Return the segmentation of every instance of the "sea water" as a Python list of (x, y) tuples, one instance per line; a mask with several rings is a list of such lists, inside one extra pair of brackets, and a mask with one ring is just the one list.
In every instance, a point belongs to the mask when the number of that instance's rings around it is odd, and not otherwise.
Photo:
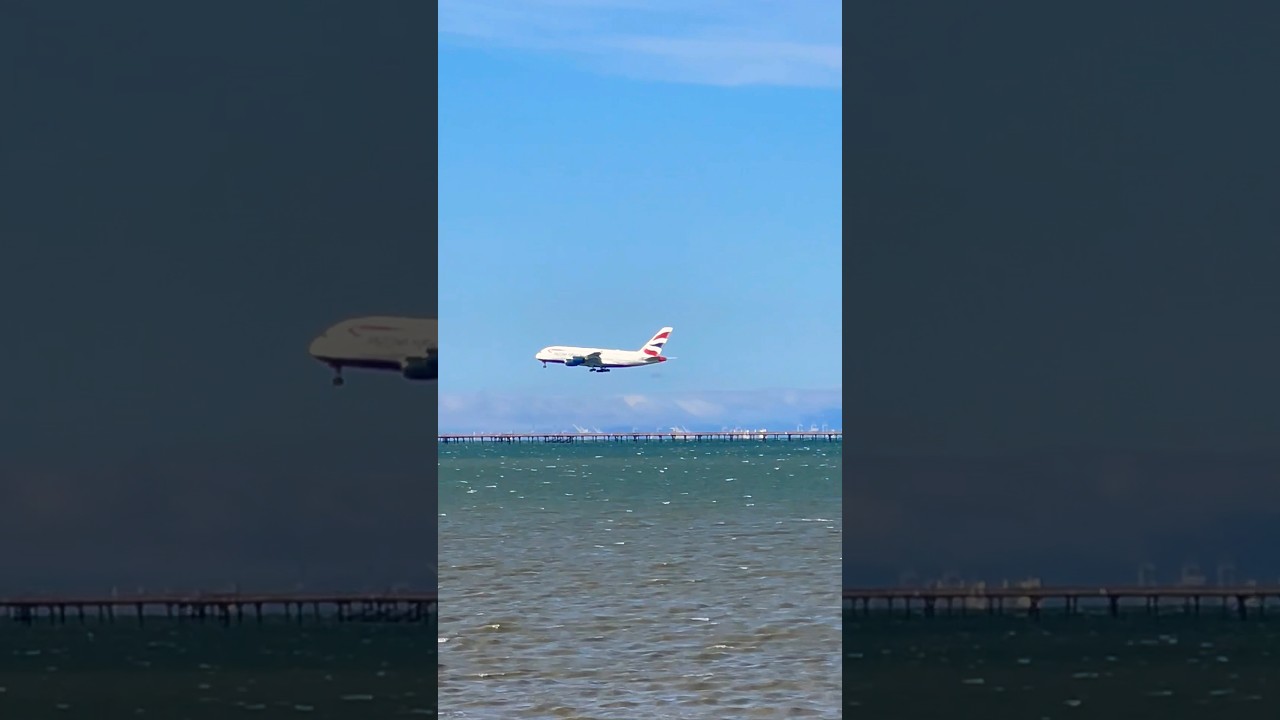
[(840, 617), (841, 445), (835, 441), (580, 442), (571, 444), (440, 444), (440, 715), (459, 718), (839, 718), (841, 714)]

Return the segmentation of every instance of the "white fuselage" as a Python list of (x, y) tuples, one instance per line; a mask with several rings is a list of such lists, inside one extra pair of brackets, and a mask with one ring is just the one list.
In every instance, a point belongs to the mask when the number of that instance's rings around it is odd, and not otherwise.
[(340, 372), (342, 368), (349, 367), (402, 372), (406, 378), (418, 380), (435, 380), (438, 354), (438, 321), (434, 319), (384, 316), (375, 316), (350, 319), (334, 325), (312, 341), (309, 348), (311, 356)]
[[(571, 366), (580, 365), (609, 368), (631, 367), (661, 363), (668, 359), (660, 355), (650, 356), (640, 351), (578, 347), (572, 346), (552, 346), (541, 349), (535, 356), (536, 361), (562, 363)], [(598, 361), (592, 356), (599, 352)]]

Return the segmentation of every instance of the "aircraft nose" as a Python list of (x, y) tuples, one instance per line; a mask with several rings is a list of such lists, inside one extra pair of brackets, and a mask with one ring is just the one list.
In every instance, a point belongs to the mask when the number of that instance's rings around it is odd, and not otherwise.
[(309, 354), (314, 357), (320, 357), (323, 353), (327, 338), (324, 336), (320, 336), (312, 340), (309, 346)]

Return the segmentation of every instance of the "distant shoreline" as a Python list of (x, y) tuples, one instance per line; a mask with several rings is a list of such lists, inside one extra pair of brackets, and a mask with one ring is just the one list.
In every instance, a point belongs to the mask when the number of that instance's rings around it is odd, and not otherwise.
[(759, 430), (730, 430), (722, 431), (641, 432), (512, 433), (438, 434), (438, 443), (513, 443), (659, 441), (685, 442), (694, 441), (790, 441), (817, 440), (829, 442), (842, 442), (842, 430), (803, 431), (799, 430), (781, 431)]

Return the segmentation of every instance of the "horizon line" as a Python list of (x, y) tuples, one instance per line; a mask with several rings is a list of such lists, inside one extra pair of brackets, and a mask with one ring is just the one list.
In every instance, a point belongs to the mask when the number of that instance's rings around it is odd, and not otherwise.
[(437, 429), (437, 435), (536, 435), (559, 434), (671, 434), (742, 433), (776, 432), (787, 433), (813, 433), (842, 432), (842, 427), (827, 426), (795, 428), (757, 427), (692, 428), (674, 427), (646, 429), (635, 427), (622, 428), (618, 426), (603, 428), (570, 427), (566, 429), (542, 429), (538, 428), (508, 429)]
[(437, 442), (441, 444), (459, 443), (514, 442), (550, 442), (571, 443), (577, 441), (615, 442), (627, 440), (638, 441), (693, 441), (710, 440), (720, 442), (745, 441), (790, 441), (825, 440), (831, 442), (843, 442), (843, 430), (742, 430), (663, 432), (654, 431), (568, 432), (480, 433), (438, 433)]

